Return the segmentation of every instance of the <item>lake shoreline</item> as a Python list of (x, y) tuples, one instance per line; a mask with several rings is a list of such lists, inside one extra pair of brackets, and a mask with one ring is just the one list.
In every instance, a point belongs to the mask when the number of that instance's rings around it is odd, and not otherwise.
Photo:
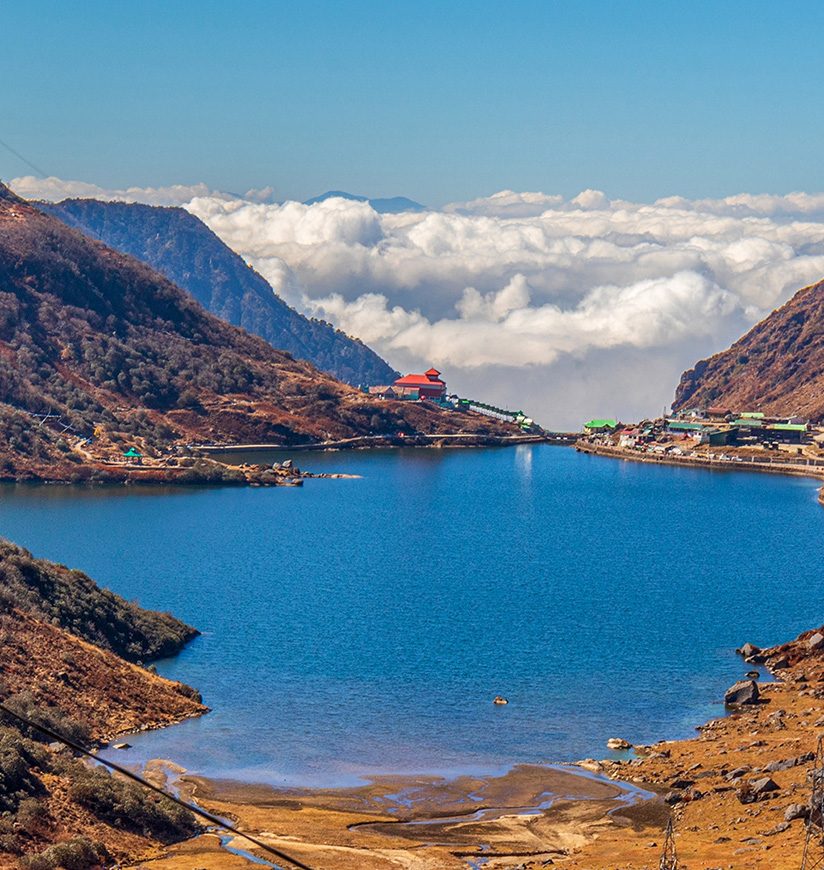
[[(462, 776), (451, 780), (438, 777), (383, 776), (352, 789), (283, 789), (184, 775), (178, 784), (182, 793), (211, 812), (234, 819), (241, 830), (260, 833), (268, 843), (309, 864), (332, 868), (389, 868), (402, 858), (422, 867), (465, 868), (470, 860), (484, 860), (484, 866), (515, 866), (526, 861), (538, 862), (535, 866), (561, 861), (615, 817), (628, 824), (663, 824), (668, 810), (659, 798), (637, 786), (592, 774), (571, 765), (515, 765), (506, 773), (487, 776)], [(166, 858), (152, 864), (164, 870), (187, 867), (195, 853), (202, 867), (220, 866), (203, 860), (226, 853), (217, 838), (208, 835), (171, 848)], [(255, 848), (237, 837), (234, 846), (253, 852)]]
[[(465, 868), (470, 860), (484, 860), (484, 868), (537, 868), (551, 864), (581, 870), (611, 870), (616, 866), (642, 868), (657, 860), (663, 829), (672, 817), (680, 858), (691, 862), (712, 860), (733, 867), (743, 853), (751, 870), (790, 870), (797, 867), (804, 841), (803, 802), (808, 799), (806, 781), (824, 711), (824, 644), (817, 638), (824, 628), (805, 631), (796, 640), (754, 653), (749, 665), (742, 660), (742, 670), (762, 665), (776, 680), (758, 683), (758, 702), (728, 709), (726, 715), (695, 727), (700, 736), (636, 747), (619, 758), (550, 765), (515, 764), (506, 773), (483, 776), (379, 776), (353, 788), (283, 788), (183, 774), (178, 784), (182, 794), (210, 811), (231, 819), (246, 831), (308, 863), (319, 861), (330, 870), (389, 869), (401, 856), (421, 867)], [(195, 856), (206, 870), (220, 867), (225, 844), (211, 834), (172, 847), (152, 864), (159, 870), (184, 870)], [(255, 853), (254, 847), (238, 838), (233, 847)]]
[[(742, 461), (698, 458), (683, 456), (673, 456), (669, 454), (652, 454), (626, 448), (591, 443), (580, 439), (575, 445), (575, 450), (580, 453), (640, 463), (676, 466), (723, 472), (732, 471), (746, 471), (792, 476), (809, 477), (819, 480), (824, 480), (824, 466), (809, 466), (787, 462), (773, 463), (746, 460)], [(824, 505), (824, 484), (819, 491), (819, 499)]]

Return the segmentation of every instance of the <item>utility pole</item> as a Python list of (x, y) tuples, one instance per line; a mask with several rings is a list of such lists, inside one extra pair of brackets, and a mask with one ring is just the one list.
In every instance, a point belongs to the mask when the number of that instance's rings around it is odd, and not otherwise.
[(819, 736), (817, 746), (816, 756), (813, 768), (807, 772), (811, 787), (810, 811), (807, 821), (805, 842), (801, 866), (801, 870), (822, 870), (824, 866), (824, 736)]
[(665, 831), (665, 837), (664, 844), (658, 867), (661, 870), (679, 870), (678, 860), (676, 851), (672, 819), (670, 816)]

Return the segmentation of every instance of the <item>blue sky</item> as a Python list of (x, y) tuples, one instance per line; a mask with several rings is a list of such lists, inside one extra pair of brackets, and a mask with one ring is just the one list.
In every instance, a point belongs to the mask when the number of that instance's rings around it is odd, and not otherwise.
[[(753, 191), (824, 190), (824, 102), (821, 98), (820, 36), (824, 28), (824, 4), (817, 2), (472, 2), (189, 2), (0, 2), (0, 137), (49, 174), (115, 186), (203, 182), (231, 192), (272, 185), (278, 197), (304, 198), (333, 187), (380, 196), (403, 194), (433, 205), (508, 188), (571, 194), (592, 186), (613, 196), (645, 201), (672, 194), (694, 197)], [(28, 166), (0, 148), (0, 178), (30, 174)]]

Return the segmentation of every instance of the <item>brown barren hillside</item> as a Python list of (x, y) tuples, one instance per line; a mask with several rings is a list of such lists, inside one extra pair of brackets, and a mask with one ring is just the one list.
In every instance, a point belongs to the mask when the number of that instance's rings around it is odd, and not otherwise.
[(775, 416), (799, 415), (815, 421), (824, 419), (824, 280), (799, 291), (784, 305), (754, 327), (727, 350), (699, 362), (682, 376), (673, 405), (674, 410), (722, 405), (734, 410), (759, 410)]
[(127, 781), (88, 765), (35, 728), (22, 725), (17, 715), (88, 747), (122, 732), (165, 726), (207, 712), (194, 689), (163, 678), (134, 662), (173, 654), (198, 632), (169, 615), (145, 610), (101, 588), (83, 573), (35, 558), (25, 550), (0, 539), (0, 699), (5, 709), (0, 712), (0, 866), (47, 870), (58, 867), (89, 868), (155, 853), (160, 845), (191, 836), (198, 829), (191, 813)]
[[(70, 479), (106, 476), (97, 459), (120, 455), (132, 445), (147, 457), (158, 456), (176, 444), (196, 442), (302, 444), (370, 435), (475, 433), (482, 436), (510, 434), (512, 430), (484, 417), (441, 410), (432, 405), (373, 399), (206, 312), (192, 297), (144, 264), (92, 240), (33, 207), (0, 185), (0, 477)], [(79, 451), (80, 439), (94, 438)]]

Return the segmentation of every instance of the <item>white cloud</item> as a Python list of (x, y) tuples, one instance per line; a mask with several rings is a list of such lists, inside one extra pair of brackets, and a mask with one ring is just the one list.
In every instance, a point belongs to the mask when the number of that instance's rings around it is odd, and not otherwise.
[[(121, 189), (108, 189), (86, 182), (50, 177), (43, 179), (32, 176), (25, 176), (12, 179), (8, 186), (22, 198), (57, 202), (67, 198), (92, 198), (109, 201), (138, 202), (162, 206), (183, 205), (198, 196), (231, 196), (213, 190), (203, 183), (191, 185), (173, 185), (162, 187), (132, 187)], [(269, 195), (270, 189), (261, 191), (249, 191), (250, 195)]]
[[(679, 373), (703, 356), (723, 348), (799, 288), (824, 276), (824, 194), (743, 195), (714, 200), (664, 199), (648, 205), (610, 199), (600, 191), (588, 190), (569, 200), (551, 194), (506, 192), (424, 213), (378, 214), (366, 203), (334, 198), (312, 205), (261, 202), (258, 195), (241, 198), (196, 189), (185, 205), (256, 267), (290, 303), (313, 315), (325, 317), (373, 346), (399, 368), (435, 366), (445, 371), (451, 388), (499, 403), (521, 406), (547, 425), (577, 427), (583, 415), (606, 414), (630, 418), (658, 412), (671, 400)], [(140, 198), (183, 196), (184, 188), (83, 194)], [(48, 180), (53, 190), (78, 184)]]

